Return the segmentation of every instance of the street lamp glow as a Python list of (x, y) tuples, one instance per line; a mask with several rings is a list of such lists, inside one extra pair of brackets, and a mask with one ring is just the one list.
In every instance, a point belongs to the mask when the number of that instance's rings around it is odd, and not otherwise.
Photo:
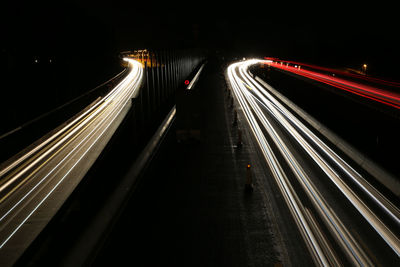
[(365, 75), (367, 68), (367, 64), (363, 64), (362, 69), (362, 70)]

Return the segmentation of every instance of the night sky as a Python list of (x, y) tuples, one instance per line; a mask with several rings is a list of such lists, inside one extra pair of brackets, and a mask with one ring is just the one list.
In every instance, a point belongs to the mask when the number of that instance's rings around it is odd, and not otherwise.
[(13, 1), (3, 10), (2, 21), (2, 51), (25, 51), (29, 54), (42, 53), (52, 54), (57, 53), (78, 54), (82, 57), (91, 54), (115, 56), (118, 51), (145, 48), (173, 48), (200, 47), (212, 50), (221, 50), (242, 55), (274, 56), (290, 60), (303, 60), (311, 62), (348, 66), (357, 66), (367, 62), (375, 69), (385, 69), (379, 74), (396, 75), (394, 62), (400, 59), (396, 48), (400, 45), (397, 27), (399, 24), (397, 19), (395, 3), (391, 6), (375, 2), (348, 5), (335, 2), (322, 2), (318, 5), (306, 4), (302, 1), (278, 3), (278, 1), (213, 2), (195, 1), (174, 3), (167, 1), (161, 3), (150, 1), (142, 1), (53, 1), (49, 3), (41, 3), (36, 1), (22, 2)]

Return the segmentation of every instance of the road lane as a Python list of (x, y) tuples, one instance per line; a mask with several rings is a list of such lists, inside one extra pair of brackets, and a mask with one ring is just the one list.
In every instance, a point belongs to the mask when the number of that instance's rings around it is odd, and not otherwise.
[[(252, 132), (256, 137), (260, 147), (264, 152), (265, 157), (283, 194), (290, 194), (289, 183), (298, 183), (306, 194), (314, 207), (314, 211), (327, 228), (340, 249), (346, 256), (348, 261), (357, 265), (369, 265), (392, 260), (398, 260), (400, 248), (397, 230), (389, 227), (388, 225), (399, 225), (399, 210), (374, 188), (357, 172), (297, 119), (295, 115), (290, 112), (248, 73), (248, 69), (251, 65), (261, 63), (270, 65), (270, 61), (250, 60), (233, 64), (229, 66), (227, 75), (232, 86), (232, 90), (243, 112)], [(294, 197), (286, 202), (292, 210), (295, 205), (299, 207), (292, 212), (299, 225), (305, 225), (312, 230), (303, 235), (309, 244), (310, 251), (314, 256), (316, 263), (324, 265), (329, 254), (333, 254), (326, 249), (333, 246), (320, 245), (328, 243), (327, 239), (321, 241), (321, 231), (309, 216), (299, 198)], [(332, 198), (349, 206), (349, 203), (368, 224), (361, 229), (373, 229), (381, 238), (392, 253), (392, 258), (382, 259), (382, 255), (376, 256), (368, 246), (377, 244), (364, 244), (365, 238), (360, 241), (359, 234), (352, 231), (355, 225), (348, 225), (351, 220), (342, 219), (345, 208), (337, 208), (338, 203), (332, 203)], [(304, 169), (298, 158), (294, 156), (298, 151), (291, 151), (296, 146), (302, 155), (306, 155), (308, 161), (315, 165), (314, 170)], [(321, 169), (324, 175), (324, 181), (334, 185), (337, 196), (333, 197), (327, 197), (326, 189), (321, 188)], [(282, 156), (290, 170), (280, 167), (283, 163), (278, 161), (274, 153)], [(359, 197), (353, 188), (354, 184), (360, 189), (366, 192), (366, 196)], [(291, 182), (284, 177), (291, 173), (297, 178)], [(274, 151), (268, 143), (266, 135), (278, 149)], [(378, 209), (384, 209), (383, 217), (374, 212)], [(298, 145), (294, 146), (286, 146), (289, 139)], [(330, 265), (340, 259), (328, 259)], [(288, 184), (285, 188), (280, 186), (285, 180)], [(372, 202), (374, 207), (368, 206)], [(367, 203), (365, 197), (369, 198)]]
[(142, 64), (132, 59), (123, 59), (128, 62), (130, 71), (122, 81), (104, 97), (91, 107), (68, 123), (28, 152), (12, 161), (0, 171), (0, 264), (4, 266), (11, 265), (39, 233), (51, 218), (80, 181), (101, 152), (132, 105), (131, 99), (136, 97), (140, 88), (143, 74)]

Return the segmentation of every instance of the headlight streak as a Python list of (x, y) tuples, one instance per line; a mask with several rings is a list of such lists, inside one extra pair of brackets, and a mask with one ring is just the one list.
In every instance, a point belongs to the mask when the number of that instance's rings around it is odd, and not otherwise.
[(232, 91), (240, 104), (251, 130), (255, 136), (259, 146), (269, 166), (270, 166), (272, 175), (273, 175), (295, 221), (308, 247), (313, 258), (317, 264), (325, 266), (329, 265), (329, 261), (325, 255), (328, 254), (323, 252), (321, 247), (304, 215), (304, 208), (298, 198), (294, 190), (290, 184), (287, 177), (275, 156), (255, 118), (251, 111), (250, 106), (246, 103), (246, 99), (244, 95), (246, 91), (239, 85), (243, 84), (237, 75), (236, 70), (243, 62), (233, 64), (228, 67), (227, 74), (232, 87)]
[[(253, 64), (262, 63), (270, 65), (271, 61), (250, 60), (233, 64), (228, 69), (228, 75), (233, 91), (258, 142), (264, 153), (265, 148), (270, 149), (262, 132), (253, 115), (255, 114), (274, 142), (285, 159), (317, 210), (337, 241), (341, 244), (350, 260), (357, 264), (372, 264), (366, 255), (348, 231), (329, 207), (283, 142), (261, 110), (260, 105), (269, 112), (299, 144), (326, 174), (335, 185), (385, 241), (399, 257), (399, 240), (353, 191), (348, 187), (335, 170), (324, 160), (323, 155), (329, 158), (345, 173), (398, 225), (399, 225), (399, 210), (370, 184), (358, 173), (318, 138), (256, 81), (248, 74), (248, 67)], [(284, 180), (282, 174), (275, 173), (274, 177), (278, 185)], [(321, 156), (305, 139), (317, 146), (322, 152)], [(279, 165), (279, 162), (269, 163), (274, 156), (268, 156), (267, 161), (269, 165)], [(312, 222), (302, 222), (304, 224), (308, 223), (312, 224)]]
[[(108, 106), (114, 99), (118, 99), (117, 105), (124, 101), (125, 96), (133, 93), (132, 88), (129, 90), (120, 90), (134, 82), (135, 84), (141, 76), (141, 69), (132, 68), (132, 70), (128, 76), (109, 93), (96, 105), (88, 111), (84, 113), (87, 116), (79, 116), (80, 120), (76, 119), (74, 120), (62, 129), (14, 162), (4, 169), (9, 171), (16, 166), (25, 160), (27, 161), (25, 165), (19, 168), (8, 176), (0, 178), (3, 182), (0, 187), (0, 192), (2, 192), (13, 183), (25, 175), (28, 175), (25, 180), (40, 170), (37, 168), (32, 171), (32, 168), (50, 155), (54, 155), (54, 152), (63, 147), (65, 142), (71, 142), (72, 141), (71, 137), (75, 137), (89, 126), (96, 117), (103, 113)], [(8, 195), (18, 189), (23, 183), (22, 181), (9, 192), (0, 199), (0, 203), (4, 201)], [(50, 147), (46, 149), (43, 153), (34, 154), (49, 143)], [(53, 140), (58, 140), (55, 144), (50, 143)], [(63, 137), (59, 140), (55, 139), (59, 136)], [(66, 132), (65, 136), (61, 135)], [(28, 158), (33, 155), (33, 158)], [(113, 114), (111, 113), (107, 118)]]
[[(54, 163), (53, 167), (40, 178), (37, 183), (7, 210), (3, 210), (4, 214), (0, 218), (1, 225), (0, 230), (2, 231), (5, 226), (4, 222), (18, 206), (26, 205), (25, 200), (42, 186), (49, 183), (56, 176), (62, 175), (54, 186), (50, 189), (25, 218), (21, 219), (10, 232), (0, 244), (1, 249), (53, 192), (90, 151), (110, 128), (114, 121), (119, 115), (133, 96), (135, 96), (140, 86), (143, 74), (143, 70), (141, 64), (131, 59), (126, 59), (129, 63), (131, 69), (129, 74), (108, 94), (98, 103), (39, 145), (25, 155), (18, 159), (3, 170), (2, 175), (9, 172), (17, 167), (31, 156), (36, 158), (28, 164), (23, 165), (15, 175), (17, 178), (11, 177), (7, 182), (2, 184), (1, 190), (5, 190), (8, 185), (13, 185), (10, 180), (14, 181), (23, 178), (18, 187), (27, 180), (24, 174), (31, 178), (31, 173), (38, 174), (38, 168), (44, 167), (49, 159), (37, 167), (39, 162), (45, 159), (48, 154), (51, 160), (74, 140), (79, 140), (60, 161)], [(1, 200), (0, 204), (7, 199), (10, 194), (17, 190), (13, 188)], [(64, 169), (68, 161), (71, 164), (66, 171)], [(69, 133), (63, 136), (65, 130)], [(59, 135), (64, 137), (58, 140)], [(52, 145), (53, 139), (57, 142)], [(89, 125), (94, 128), (89, 130)], [(7, 219), (11, 220), (15, 215)], [(46, 146), (52, 144), (50, 147)]]
[[(249, 91), (245, 91), (248, 96), (247, 99), (253, 110), (276, 145), (292, 170), (297, 179), (305, 190), (305, 191), (316, 208), (322, 216), (321, 216), (337, 241), (342, 244), (342, 247), (345, 248), (347, 254), (354, 264), (359, 264), (363, 265), (371, 263), (367, 257), (354, 240), (354, 239), (335, 214), (330, 210), (332, 210), (310, 180), (303, 169), (292, 154), (263, 113), (260, 108), (255, 102), (253, 95)], [(246, 83), (251, 83), (251, 77), (247, 75), (248, 64), (244, 64), (238, 68), (244, 80), (245, 79)], [(273, 107), (266, 102), (269, 112), (275, 116), (279, 121), (279, 114), (273, 113)], [(257, 89), (253, 87), (252, 93), (258, 93)]]
[[(264, 100), (262, 101), (257, 98), (264, 107), (265, 103), (270, 101), (273, 105), (276, 111), (277, 111), (285, 117), (280, 116), (277, 120), (285, 120), (290, 123), (283, 125), (291, 134), (295, 136), (296, 141), (300, 142), (299, 140), (304, 136), (311, 142), (321, 149), (319, 150), (324, 153), (328, 157), (344, 172), (357, 184), (359, 188), (363, 190), (369, 197), (387, 213), (400, 228), (400, 213), (399, 209), (378, 191), (355, 170), (332, 150), (310, 130), (303, 124), (267, 91), (262, 88), (260, 84), (256, 83), (255, 86), (260, 90), (256, 93), (261, 93), (268, 98), (266, 99), (262, 95), (258, 95)], [(301, 136), (298, 133), (290, 124), (300, 131)], [(314, 154), (318, 155), (311, 146), (307, 146), (314, 151)], [(304, 140), (301, 144), (307, 144)], [(274, 115), (276, 117), (275, 112)]]
[(19, 158), (11, 163), (0, 171), (0, 177), (2, 177), (17, 166), (23, 162), (28, 158), (29, 158), (38, 151), (61, 135), (61, 134), (66, 132), (70, 128), (77, 125), (77, 122), (81, 120), (92, 112), (97, 110), (99, 106), (100, 106), (104, 103), (105, 99), (110, 97), (122, 84), (129, 80), (129, 75), (123, 79), (123, 81), (119, 84), (107, 95), (104, 98), (89, 109), (80, 115), (61, 129), (48, 138), (28, 152), (23, 155)]
[[(342, 193), (395, 252), (400, 257), (400, 241), (386, 226), (351, 189), (334, 170), (312, 146), (308, 144), (304, 138), (291, 125), (291, 123), (295, 124), (303, 133), (307, 134), (310, 141), (318, 145), (325, 154), (334, 161), (338, 167), (344, 171), (362, 190), (368, 194), (373, 201), (385, 211), (394, 221), (400, 228), (400, 212), (392, 203), (383, 196), (359, 174), (325, 144), (308, 130), (306, 131), (306, 127), (298, 120), (286, 109), (270, 94), (263, 89), (262, 86), (255, 81), (251, 81), (251, 77), (248, 73), (242, 72), (254, 86), (253, 92), (259, 97), (262, 104), (268, 106), (268, 110), (276, 117), (279, 122), (294, 138), (303, 148), (307, 153), (318, 165)], [(279, 105), (279, 109), (275, 107)]]

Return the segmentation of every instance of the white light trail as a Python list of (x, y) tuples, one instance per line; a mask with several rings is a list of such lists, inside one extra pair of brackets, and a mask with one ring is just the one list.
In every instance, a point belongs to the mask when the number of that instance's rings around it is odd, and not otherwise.
[(193, 78), (192, 80), (187, 87), (187, 90), (191, 90), (191, 89), (197, 81), (205, 65), (205, 62), (200, 68), (196, 74)]
[(304, 208), (299, 200), (286, 175), (267, 141), (265, 136), (252, 112), (252, 108), (248, 102), (249, 96), (245, 84), (237, 74), (237, 69), (245, 63), (239, 62), (229, 66), (227, 72), (228, 77), (231, 84), (233, 93), (240, 104), (249, 125), (268, 164), (282, 194), (309, 249), (313, 258), (317, 264), (325, 266), (329, 265), (329, 262), (318, 241), (310, 225), (305, 218)]
[[(115, 127), (116, 122), (131, 103), (131, 99), (136, 96), (140, 87), (143, 75), (143, 69), (141, 64), (133, 59), (125, 58), (129, 65), (130, 70), (128, 74), (118, 85), (99, 101), (85, 112), (78, 116), (65, 126), (38, 145), (0, 171), (0, 178), (2, 183), (0, 187), (2, 210), (0, 214), (0, 249), (2, 249), (35, 212), (66, 179), (71, 177), (72, 172), (79, 164), (83, 164), (82, 159), (88, 160), (88, 155), (93, 152), (95, 146), (99, 152), (105, 145), (104, 141), (109, 139), (104, 135), (111, 133)], [(12, 223), (12, 229), (5, 228), (12, 219), (16, 217), (15, 213), (19, 213), (38, 193), (51, 181), (57, 182), (43, 194), (41, 198), (35, 200), (37, 204), (25, 213), (18, 216), (18, 221)], [(13, 203), (7, 203), (10, 196), (19, 191), (17, 190), (28, 182), (35, 181), (27, 191), (13, 196)], [(89, 162), (93, 163), (96, 158), (91, 158)]]
[[(371, 185), (356, 171), (315, 135), (249, 74), (248, 69), (250, 65), (261, 63), (268, 63), (272, 61), (249, 60), (232, 64), (228, 69), (228, 77), (235, 96), (242, 109), (252, 131), (270, 167), (275, 179), (279, 185), (285, 180), (284, 175), (277, 172), (273, 169), (279, 167), (279, 162), (270, 162), (273, 158), (273, 152), (267, 142), (262, 129), (267, 132), (290, 167), (292, 172), (299, 182), (335, 238), (341, 245), (350, 260), (355, 264), (372, 264), (355, 240), (315, 187), (308, 176), (274, 128), (265, 115), (263, 110), (267, 111), (296, 141), (350, 202), (399, 257), (400, 249), (400, 241), (388, 228), (355, 193), (345, 182), (334, 169), (339, 168), (363, 190), (396, 224), (400, 225), (400, 211)], [(315, 150), (311, 144), (316, 145), (320, 151)], [(317, 247), (317, 244), (309, 244), (313, 247)], [(306, 221), (301, 223), (305, 224), (312, 223)], [(301, 213), (301, 209), (295, 212)], [(289, 207), (294, 204), (288, 203)], [(335, 164), (330, 166), (329, 162)]]

